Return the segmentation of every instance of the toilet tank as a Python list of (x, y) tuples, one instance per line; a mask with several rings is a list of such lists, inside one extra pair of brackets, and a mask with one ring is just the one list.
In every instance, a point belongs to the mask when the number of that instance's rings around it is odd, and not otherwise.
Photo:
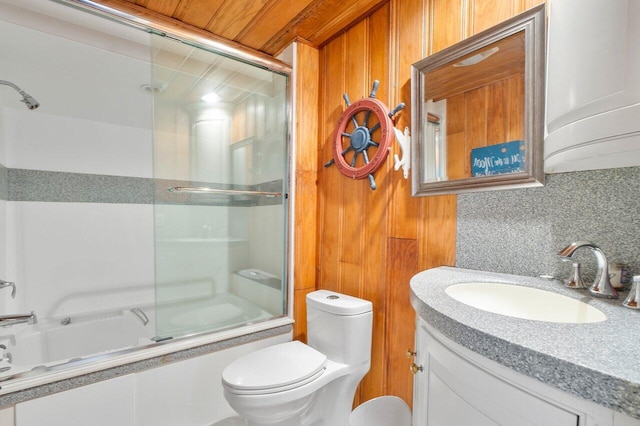
[(366, 300), (326, 290), (320, 290), (308, 294), (306, 298), (307, 306), (307, 340), (308, 345), (326, 355), (330, 360), (349, 365), (364, 364), (368, 367), (370, 363), (371, 353), (372, 325), (372, 303)]

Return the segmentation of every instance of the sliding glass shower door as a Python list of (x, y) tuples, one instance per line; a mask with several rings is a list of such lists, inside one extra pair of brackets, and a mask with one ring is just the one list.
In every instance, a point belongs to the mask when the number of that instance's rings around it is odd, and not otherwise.
[(152, 83), (147, 89), (154, 98), (154, 152), (157, 333), (160, 339), (199, 332), (218, 330), (281, 316), (286, 313), (285, 269), (287, 154), (287, 76), (156, 35), (152, 39)]

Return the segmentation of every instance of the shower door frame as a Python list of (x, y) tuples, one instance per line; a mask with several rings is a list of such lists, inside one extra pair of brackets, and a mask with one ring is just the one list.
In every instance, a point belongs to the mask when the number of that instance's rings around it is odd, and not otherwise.
[[(197, 351), (187, 358), (220, 349), (211, 348), (218, 342), (235, 342), (239, 344), (270, 336), (272, 331), (278, 334), (290, 333), (293, 322), (293, 271), (292, 250), (293, 238), (294, 188), (290, 181), (295, 174), (293, 157), (293, 127), (292, 122), (293, 88), (293, 68), (288, 64), (265, 54), (193, 27), (179, 27), (154, 15), (134, 15), (88, 0), (50, 0), (55, 3), (74, 8), (154, 34), (159, 35), (276, 73), (286, 76), (288, 80), (285, 94), (286, 144), (286, 171), (283, 194), (285, 221), (283, 237), (285, 241), (283, 277), (286, 287), (283, 295), (285, 310), (284, 314), (262, 322), (242, 326), (229, 330), (203, 332), (117, 351), (107, 354), (75, 361), (73, 366), (67, 364), (50, 366), (41, 376), (19, 373), (10, 379), (28, 379), (1, 383), (0, 407), (33, 398), (36, 393), (41, 397), (52, 392), (48, 388), (31, 395), (11, 396), (21, 391), (80, 376), (91, 376), (79, 381), (84, 385), (103, 380), (99, 372), (130, 364), (134, 371), (146, 369), (143, 360), (161, 359), (167, 355), (202, 347), (204, 351)], [(111, 0), (104, 0), (103, 3), (112, 4)], [(248, 339), (241, 336), (255, 336)], [(228, 347), (224, 343), (221, 348)]]
[(293, 225), (295, 192), (291, 180), (291, 176), (295, 176), (295, 163), (292, 159), (294, 151), (292, 104), (293, 106), (293, 67), (288, 64), (273, 57), (240, 44), (186, 24), (177, 25), (156, 15), (142, 13), (134, 15), (106, 5), (111, 4), (110, 0), (102, 0), (102, 4), (89, 0), (51, 0), (57, 3), (69, 6), (135, 27), (145, 31), (166, 37), (237, 60), (286, 76), (288, 80), (286, 91), (286, 107), (285, 116), (287, 124), (287, 172), (285, 178), (285, 186), (286, 192), (283, 196), (283, 201), (287, 203), (285, 226), (285, 266), (286, 276), (282, 278), (287, 290), (284, 292), (286, 311), (284, 317), (288, 318), (290, 324), (293, 323), (293, 261), (292, 257), (294, 240)]

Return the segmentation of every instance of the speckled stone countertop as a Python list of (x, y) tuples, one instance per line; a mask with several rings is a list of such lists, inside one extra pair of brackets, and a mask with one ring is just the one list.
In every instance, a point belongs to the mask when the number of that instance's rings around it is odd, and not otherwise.
[[(446, 267), (439, 267), (419, 273), (411, 279), (411, 303), (419, 316), (453, 341), (485, 357), (561, 390), (640, 419), (640, 312), (621, 307), (625, 291), (618, 300), (597, 299), (584, 292), (565, 288), (559, 281)], [(444, 292), (449, 285), (466, 282), (485, 282), (508, 283), (551, 291), (580, 300), (601, 310), (608, 318), (603, 322), (584, 324), (551, 323), (509, 317), (480, 310), (456, 301)]]

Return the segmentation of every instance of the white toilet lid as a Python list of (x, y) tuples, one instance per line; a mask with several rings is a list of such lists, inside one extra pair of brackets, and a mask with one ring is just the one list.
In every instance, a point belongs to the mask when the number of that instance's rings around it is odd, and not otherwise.
[(289, 388), (293, 385), (315, 376), (324, 369), (327, 360), (327, 356), (298, 341), (293, 341), (265, 348), (244, 356), (230, 363), (224, 370), (222, 374), (223, 385), (238, 391), (263, 391), (275, 388), (285, 387)]

